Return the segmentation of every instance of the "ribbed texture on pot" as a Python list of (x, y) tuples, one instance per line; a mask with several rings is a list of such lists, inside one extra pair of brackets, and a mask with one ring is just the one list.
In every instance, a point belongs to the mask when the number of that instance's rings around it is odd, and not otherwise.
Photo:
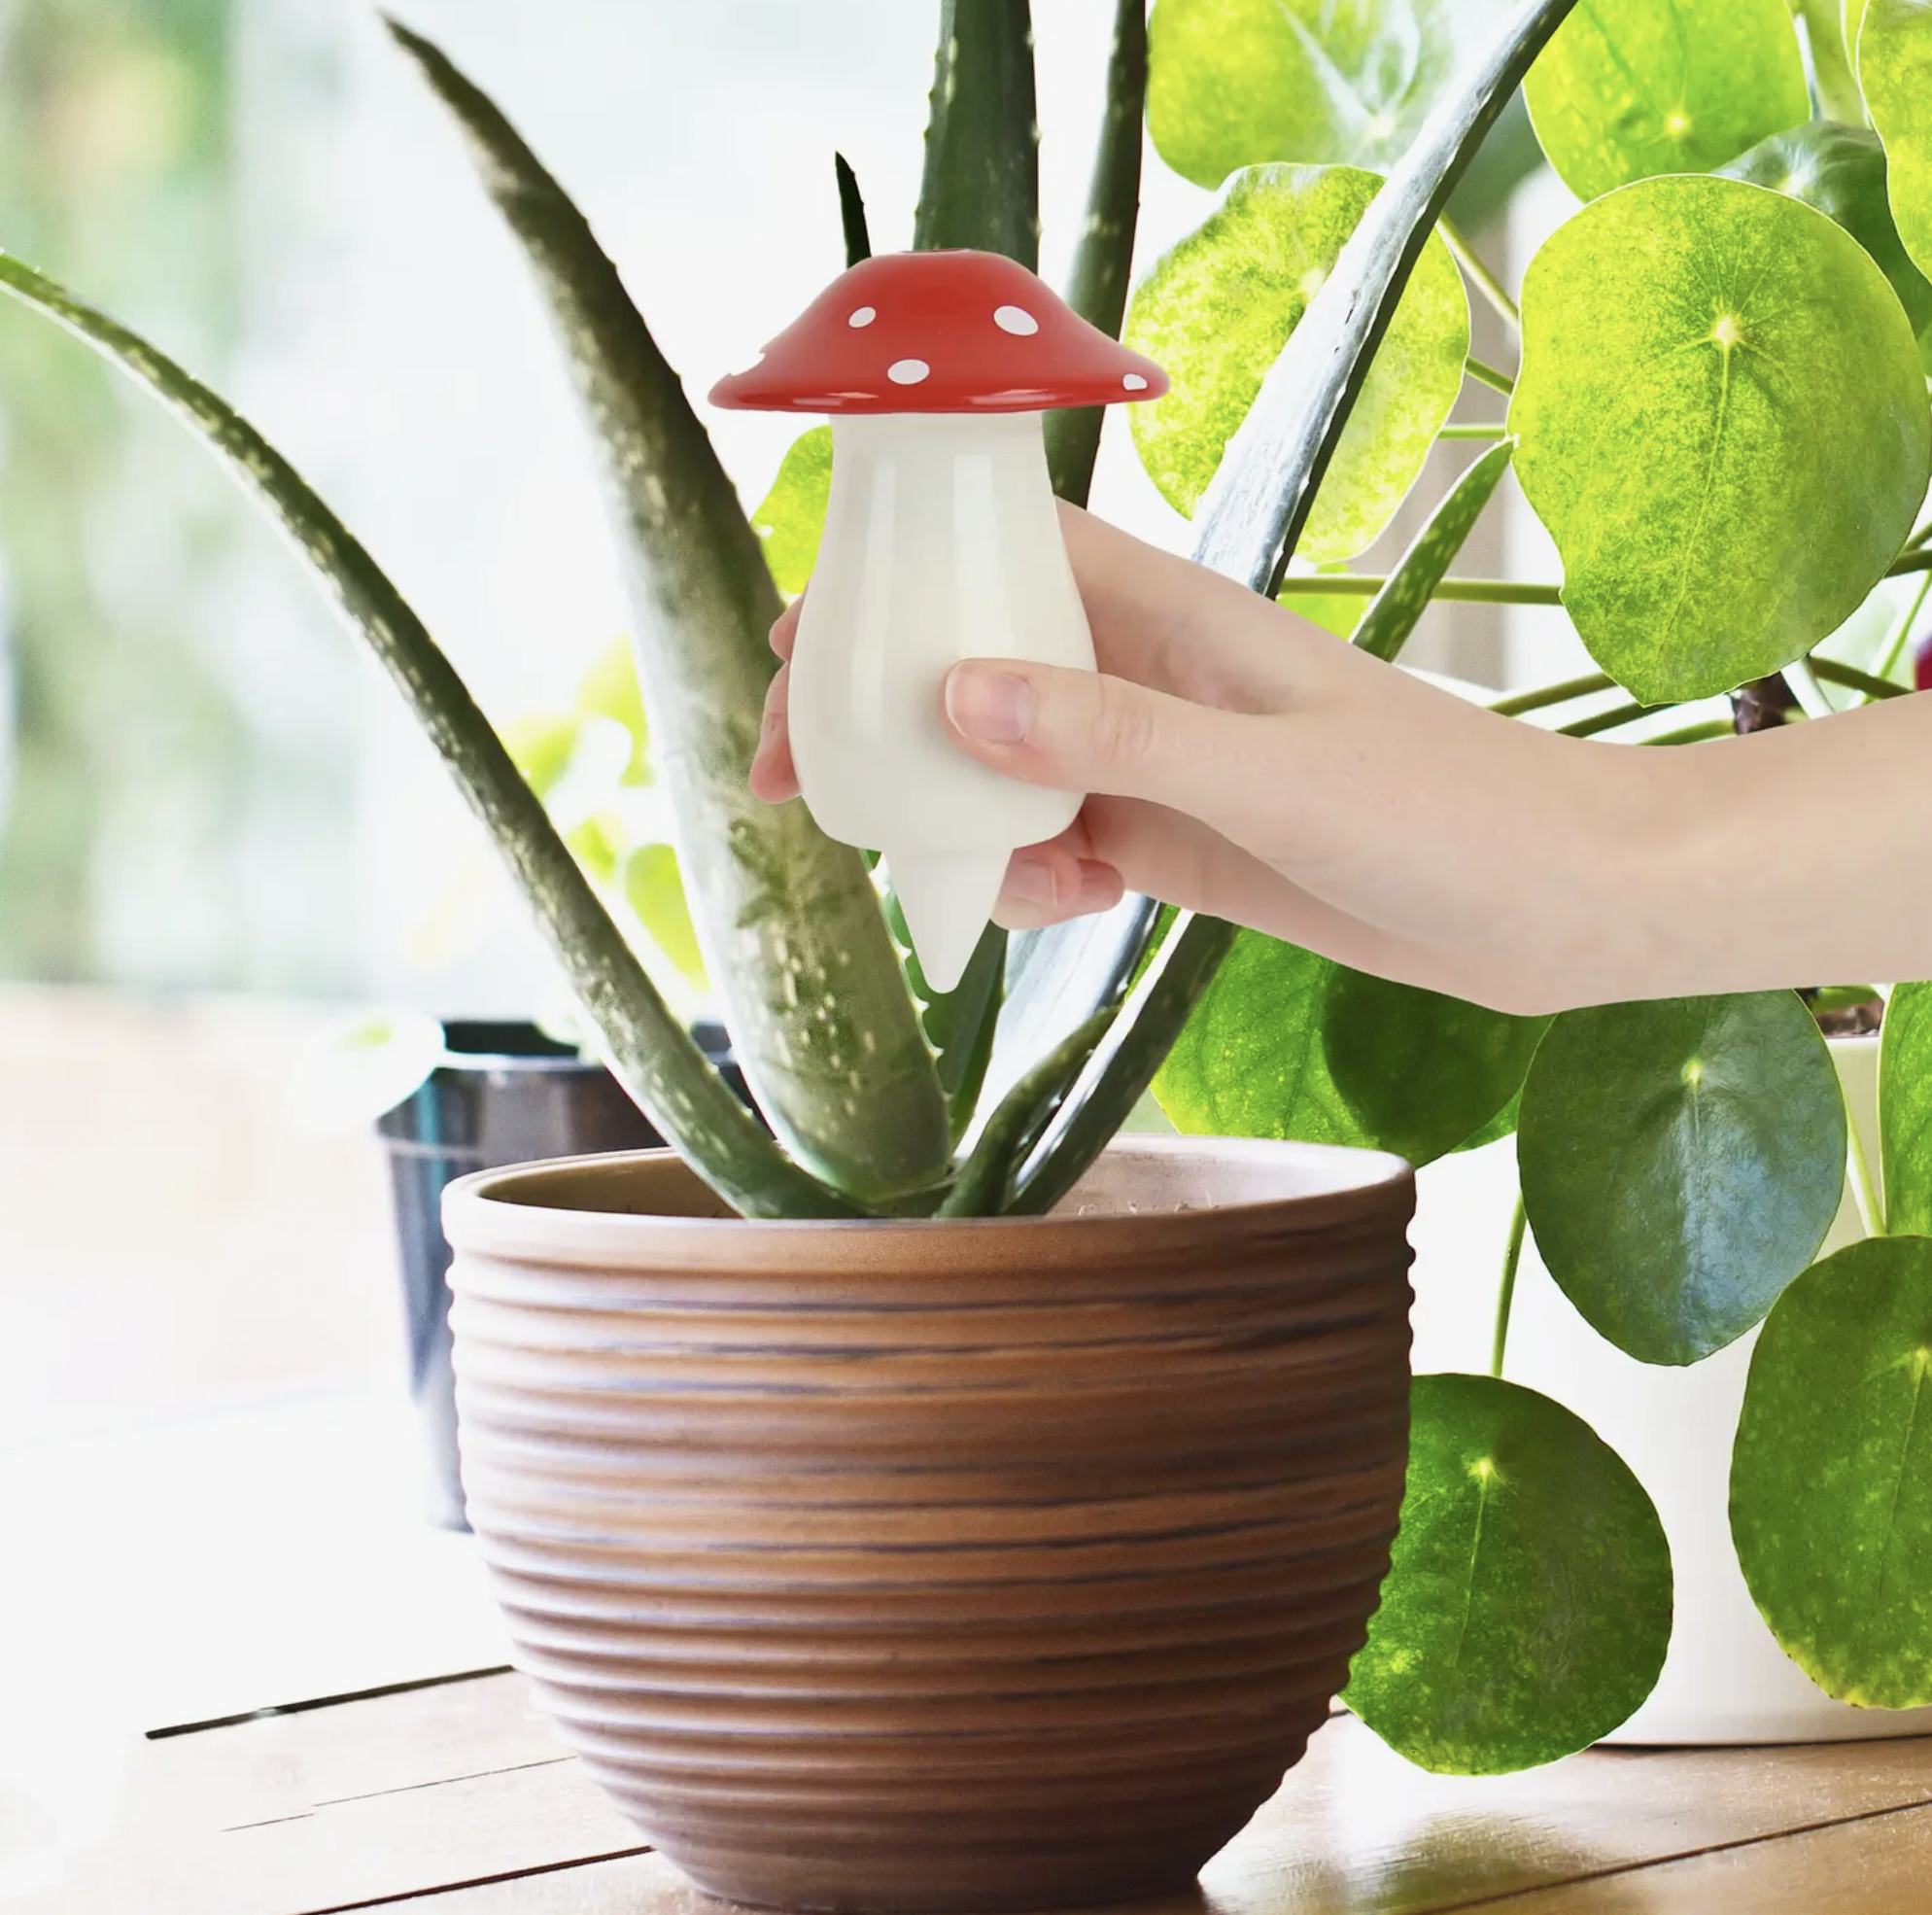
[[(610, 1212), (707, 1208), (690, 1173), (660, 1156), (482, 1176), (451, 1198), (456, 1359), (467, 1506), (525, 1668), (571, 1745), (655, 1845), (703, 1886), (742, 1900), (797, 1907), (920, 1910), (1027, 1908), (1140, 1897), (1183, 1885), (1274, 1790), (1321, 1720), (1365, 1632), (1397, 1520), (1406, 1447), (1409, 1178), (1392, 1160), (1301, 1147), (1135, 1138), (1119, 1143), (1071, 1204), (1106, 1214), (960, 1225), (768, 1225)], [(1319, 1186), (1322, 1175), (1362, 1188), (1259, 1203), (1261, 1190)]]

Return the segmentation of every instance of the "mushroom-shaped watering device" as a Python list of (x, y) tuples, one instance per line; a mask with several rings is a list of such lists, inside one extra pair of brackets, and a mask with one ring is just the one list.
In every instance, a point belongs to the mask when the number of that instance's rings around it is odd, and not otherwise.
[(793, 650), (788, 712), (793, 757), (805, 804), (829, 837), (881, 853), (928, 985), (942, 992), (956, 985), (997, 897), (1012, 851), (1055, 836), (1073, 821), (1083, 798), (1003, 778), (967, 756), (947, 735), (940, 709), (941, 680), (964, 657), (1005, 657), (1092, 671), (1092, 642), (1061, 537), (1043, 446), (1042, 410), (1158, 397), (1168, 383), (1161, 369), (1082, 320), (1031, 272), (1002, 256), (964, 250), (876, 256), (845, 272), (744, 371), (721, 380), (709, 396), (718, 406), (831, 414), (834, 453), (827, 520)]

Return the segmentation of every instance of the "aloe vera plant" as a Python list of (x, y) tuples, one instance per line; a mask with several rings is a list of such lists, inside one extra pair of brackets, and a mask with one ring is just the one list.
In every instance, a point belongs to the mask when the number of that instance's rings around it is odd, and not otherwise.
[[(1576, 1416), (1500, 1375), (1515, 1270), (1528, 1231), (1582, 1315), (1637, 1360), (1686, 1365), (1769, 1318), (1741, 1434), (1734, 1528), (1747, 1576), (1779, 1638), (1831, 1692), (1889, 1704), (1932, 1700), (1932, 1603), (1883, 1567), (1932, 1552), (1932, 1449), (1917, 1419), (1932, 1306), (1932, 987), (1900, 987), (1885, 1025), (1885, 1244), (1813, 1267), (1845, 1173), (1846, 1115), (1816, 1022), (1795, 992), (1516, 1018), (1363, 975), (1273, 939), (1134, 900), (1100, 922), (984, 943), (953, 993), (930, 993), (862, 856), (822, 837), (802, 807), (753, 804), (743, 782), (773, 664), (765, 631), (810, 572), (830, 469), (826, 433), (804, 434), (748, 516), (674, 374), (583, 219), (501, 113), (433, 45), (398, 26), (395, 37), (454, 119), (551, 312), (603, 470), (631, 587), (636, 653), (698, 938), (771, 1135), (736, 1104), (665, 1005), (504, 747), (377, 564), (261, 436), (178, 365), (30, 266), (0, 255), (0, 285), (81, 334), (177, 409), (261, 500), (396, 681), (521, 883), (620, 1079), (699, 1173), (744, 1214), (788, 1217), (1037, 1215), (1063, 1197), (1150, 1087), (1181, 1130), (1383, 1146), (1421, 1162), (1518, 1131), (1524, 1190), (1501, 1282), (1496, 1375), (1419, 1386), (1403, 1537), (1349, 1699), (1396, 1747), (1426, 1765), (1485, 1771), (1552, 1758), (1615, 1726), (1651, 1688), (1670, 1634), (1670, 1552), (1641, 1485)], [(1391, 662), (1436, 600), (1562, 605), (1601, 671), (1497, 702), (1501, 714), (1585, 735), (1638, 725), (1656, 747), (1904, 690), (1932, 554), (1914, 527), (1932, 465), (1932, 161), (1913, 90), (1932, 64), (1932, 5), (1895, 0), (1851, 9), (1766, 0), (1119, 0), (1087, 217), (1067, 291), (1086, 317), (1165, 361), (1175, 388), (1135, 422), (1152, 478), (1194, 523), (1198, 561), (1284, 602), (1361, 607), (1353, 642)], [(1026, 0), (944, 0), (914, 245), (985, 246), (1032, 262), (1039, 236), (1032, 57)], [(1445, 217), (1456, 184), (1521, 86), (1543, 153), (1581, 203), (1507, 291)], [(1459, 577), (1455, 558), (1510, 471), (1557, 543), (1561, 581)], [(1166, 163), (1223, 195), (1199, 228), (1131, 280), (1143, 119)], [(1387, 576), (1342, 570), (1379, 536), (1441, 438), (1486, 440)], [(1049, 430), (1055, 489), (1086, 499), (1101, 421), (1070, 412)], [(1887, 1386), (1794, 1444), (1778, 1406), (1816, 1403), (1854, 1371)], [(1520, 335), (1514, 374), (1468, 359), (1470, 288)], [(841, 158), (835, 176), (847, 260), (874, 244), (858, 179)], [(1446, 423), (1467, 377), (1507, 395), (1491, 424)], [(1804, 1478), (1824, 1445), (1844, 1494), (1822, 1499)]]

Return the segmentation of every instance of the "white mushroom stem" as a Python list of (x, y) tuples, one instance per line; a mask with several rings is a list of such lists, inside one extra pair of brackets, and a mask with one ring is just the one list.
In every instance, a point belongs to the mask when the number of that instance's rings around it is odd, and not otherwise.
[(954, 987), (990, 913), (1012, 850), (1055, 836), (1076, 817), (1082, 797), (1021, 783), (984, 769), (951, 742), (940, 711), (941, 682), (950, 665), (966, 657), (1011, 658), (1093, 670), (1092, 642), (1065, 551), (1045, 459), (1040, 413), (852, 415), (834, 419), (834, 467), (826, 525), (796, 642), (788, 706), (793, 754), (806, 805), (830, 837), (882, 852), (927, 981), (938, 992)]

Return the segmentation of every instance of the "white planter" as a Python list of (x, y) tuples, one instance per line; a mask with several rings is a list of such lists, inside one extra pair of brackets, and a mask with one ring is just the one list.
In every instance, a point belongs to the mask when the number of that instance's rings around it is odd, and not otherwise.
[[(1896, 1712), (1857, 1708), (1827, 1697), (1785, 1656), (1753, 1606), (1733, 1549), (1728, 1523), (1729, 1470), (1733, 1439), (1756, 1331), (1694, 1368), (1640, 1365), (1606, 1342), (1580, 1317), (1526, 1245), (1512, 1310), (1503, 1375), (1575, 1410), (1626, 1460), (1653, 1498), (1669, 1537), (1675, 1576), (1675, 1615), (1668, 1660), (1652, 1696), (1608, 1741), (1635, 1744), (1713, 1744), (1842, 1740), (1932, 1733), (1932, 1708)], [(1516, 1185), (1512, 1140), (1431, 1166), (1421, 1173), (1417, 1246), (1414, 1368), (1419, 1372), (1488, 1370), (1504, 1236)], [(1833, 1042), (1851, 1116), (1877, 1172), (1877, 1037)], [(1849, 1186), (1823, 1255), (1864, 1235)]]

